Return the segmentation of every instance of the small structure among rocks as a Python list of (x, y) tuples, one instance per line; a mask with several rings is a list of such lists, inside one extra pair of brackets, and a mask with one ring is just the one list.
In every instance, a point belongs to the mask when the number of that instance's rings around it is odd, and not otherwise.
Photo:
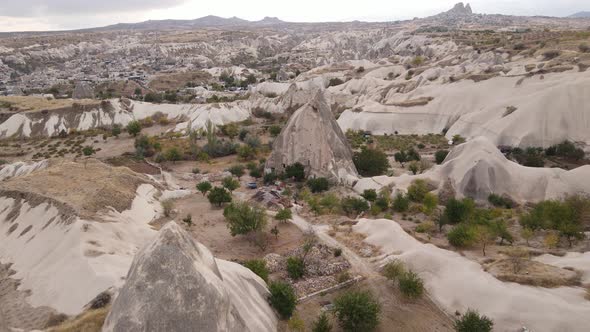
[(298, 163), (304, 165), (307, 177), (325, 177), (332, 181), (344, 184), (353, 184), (358, 178), (358, 174), (352, 159), (352, 151), (345, 136), (333, 115), (330, 107), (322, 91), (319, 91), (311, 101), (296, 111), (290, 118), (287, 124), (274, 142), (272, 154), (268, 159), (265, 166), (267, 172), (273, 171), (282, 172), (288, 166)]

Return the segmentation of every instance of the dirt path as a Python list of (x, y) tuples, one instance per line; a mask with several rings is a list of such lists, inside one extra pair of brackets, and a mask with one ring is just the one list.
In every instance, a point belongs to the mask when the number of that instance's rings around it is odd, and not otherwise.
[[(439, 331), (453, 331), (453, 323), (450, 317), (436, 305), (428, 295), (418, 300), (406, 300), (397, 288), (392, 286), (391, 282), (385, 278), (378, 272), (378, 268), (368, 259), (361, 257), (345, 245), (327, 234), (328, 226), (324, 225), (312, 225), (299, 215), (294, 214), (292, 222), (304, 232), (313, 230), (320, 241), (329, 246), (341, 248), (344, 256), (351, 263), (351, 273), (361, 275), (366, 278), (355, 288), (367, 289), (377, 296), (382, 306), (381, 322), (379, 331)], [(302, 311), (311, 313), (317, 309), (317, 304), (311, 303), (303, 305)]]

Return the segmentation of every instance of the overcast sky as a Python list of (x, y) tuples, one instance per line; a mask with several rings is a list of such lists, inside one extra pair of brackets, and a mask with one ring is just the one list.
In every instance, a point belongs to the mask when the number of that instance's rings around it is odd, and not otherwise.
[[(101, 26), (123, 22), (128, 23), (145, 21), (151, 19), (192, 19), (208, 15), (227, 17), (237, 16), (249, 20), (259, 20), (266, 16), (274, 16), (286, 21), (301, 22), (336, 21), (364, 20), (369, 21), (385, 21), (429, 16), (451, 8), (458, 1), (454, 0), (363, 0), (356, 1), (312, 0), (281, 1), (276, 0), (137, 0), (0, 0), (0, 31), (57, 30), (83, 28)], [(590, 11), (590, 0), (475, 0), (470, 2), (474, 12), (493, 14), (566, 16), (581, 11)]]

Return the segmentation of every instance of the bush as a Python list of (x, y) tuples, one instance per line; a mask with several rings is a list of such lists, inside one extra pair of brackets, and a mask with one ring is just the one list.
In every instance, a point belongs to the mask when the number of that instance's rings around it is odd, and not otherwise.
[(336, 298), (334, 302), (334, 312), (343, 330), (347, 332), (367, 331), (371, 331), (375, 330), (379, 322), (380, 305), (371, 293), (364, 291), (350, 291)]
[(430, 221), (426, 221), (416, 226), (415, 231), (418, 233), (432, 233), (435, 227), (434, 223)]
[(347, 197), (342, 199), (341, 204), (343, 211), (349, 215), (355, 214), (359, 214), (363, 212), (365, 212), (369, 210), (369, 205), (365, 199), (352, 197)]
[(285, 175), (287, 178), (291, 178), (295, 181), (298, 182), (302, 182), (305, 178), (305, 169), (304, 167), (301, 163), (297, 162), (296, 164), (290, 165), (285, 168)]
[(416, 273), (412, 271), (407, 272), (402, 274), (399, 278), (399, 288), (403, 295), (409, 298), (414, 299), (423, 295), (424, 289), (423, 281)]
[(340, 257), (342, 254), (342, 250), (341, 248), (338, 248), (334, 249), (333, 253), (334, 257)]
[(329, 82), (328, 87), (337, 86), (342, 84), (345, 82), (342, 79), (338, 78), (331, 78)]
[(223, 187), (232, 192), (240, 187), (240, 182), (232, 177), (230, 176), (223, 178), (222, 183)]
[(332, 331), (332, 326), (326, 313), (327, 312), (322, 312), (318, 319), (313, 322), (312, 327), (312, 332), (328, 332)]
[(126, 128), (127, 132), (131, 135), (135, 137), (136, 136), (140, 133), (142, 128), (140, 122), (138, 121), (132, 121), (130, 122), (129, 122)]
[(355, 152), (353, 156), (353, 161), (357, 170), (359, 174), (365, 177), (370, 177), (382, 175), (386, 174), (387, 171), (390, 166), (387, 157), (385, 153), (379, 150), (362, 147), (360, 152)]
[(163, 210), (163, 212), (165, 217), (170, 217), (172, 211), (174, 206), (174, 204), (172, 200), (166, 200), (162, 202), (161, 203)]
[(196, 185), (197, 190), (201, 192), (204, 196), (212, 187), (212, 185), (211, 183), (207, 181), (203, 181)]
[(413, 173), (411, 174), (416, 175), (420, 169), (419, 164), (417, 162), (413, 161), (409, 166), (408, 169)]
[(435, 195), (431, 193), (426, 193), (423, 200), (424, 212), (425, 214), (430, 215), (434, 212), (438, 205), (438, 197)]
[(455, 247), (462, 248), (470, 246), (474, 243), (475, 239), (475, 234), (473, 230), (469, 225), (463, 223), (456, 226), (447, 234), (447, 238), (450, 244)]
[(153, 138), (151, 138), (145, 135), (141, 135), (135, 138), (134, 146), (136, 151), (136, 155), (142, 158), (145, 157), (149, 157), (153, 156), (156, 152), (160, 150), (161, 148), (160, 144)]
[(266, 282), (268, 282), (268, 279), (269, 271), (264, 260), (260, 259), (256, 259), (252, 260), (249, 260), (244, 263), (244, 266), (251, 270), (253, 272)]
[(282, 129), (279, 125), (271, 125), (269, 128), (269, 132), (272, 137), (275, 137), (279, 135)]
[(442, 164), (449, 153), (449, 151), (447, 150), (437, 150), (435, 154), (435, 159), (437, 164)]
[(319, 177), (319, 178), (308, 179), (307, 184), (307, 185), (313, 193), (317, 193), (321, 192), (326, 191), (329, 189), (329, 180), (323, 177)]
[(225, 219), (228, 224), (228, 227), (232, 236), (247, 234), (251, 232), (261, 231), (265, 226), (267, 222), (266, 214), (265, 210), (257, 206), (252, 206), (245, 202), (235, 202), (225, 208), (223, 214)]
[(166, 149), (165, 156), (166, 160), (170, 161), (175, 162), (182, 159), (182, 155), (178, 148), (176, 147), (172, 147), (167, 150)]
[(280, 210), (279, 210), (275, 216), (275, 219), (281, 221), (281, 222), (285, 222), (290, 219), (292, 219), (292, 212), (289, 208), (285, 208)]
[(485, 316), (480, 316), (477, 311), (468, 310), (460, 319), (455, 322), (454, 327), (457, 332), (491, 332), (493, 327), (493, 321), (489, 318)]
[(186, 224), (187, 224), (188, 227), (191, 227), (192, 225), (192, 216), (193, 215), (189, 214), (184, 218), (181, 220)]
[(121, 133), (122, 132), (121, 125), (119, 124), (114, 124), (111, 130), (111, 134), (116, 137), (118, 137)]
[(453, 198), (447, 202), (445, 210), (443, 216), (448, 223), (455, 224), (465, 221), (467, 221), (474, 211), (475, 207), (475, 203), (471, 199), (467, 198), (460, 200)]
[(277, 281), (279, 282), (271, 282), (269, 286), (270, 295), (269, 300), (271, 305), (278, 313), (282, 319), (287, 319), (291, 317), (294, 311), (296, 304), (297, 299), (294, 290), (292, 286), (285, 282)]
[(372, 202), (376, 201), (377, 197), (377, 193), (375, 189), (367, 189), (363, 191), (362, 197), (365, 199), (370, 202)]
[(211, 204), (215, 204), (221, 207), (223, 203), (229, 203), (233, 200), (232, 199), (231, 193), (224, 188), (222, 187), (214, 187), (214, 188), (210, 190), (208, 195), (207, 196), (208, 199)]
[(241, 160), (252, 160), (256, 158), (257, 153), (255, 149), (248, 145), (239, 145), (241, 146), (237, 147), (236, 151), (238, 155)]
[(398, 192), (395, 197), (393, 201), (392, 206), (393, 210), (397, 212), (406, 212), (409, 208), (410, 201), (408, 197), (402, 193)]
[(492, 193), (488, 196), (488, 200), (492, 205), (496, 207), (500, 207), (508, 209), (512, 209), (514, 207), (514, 203), (511, 199), (501, 196)]
[(406, 272), (404, 264), (401, 261), (397, 260), (393, 260), (385, 265), (383, 268), (382, 273), (388, 280), (395, 281), (402, 276)]
[(249, 175), (254, 178), (258, 179), (262, 177), (263, 176), (263, 172), (261, 168), (256, 168), (251, 170), (250, 169)]
[(95, 153), (96, 152), (92, 146), (87, 146), (83, 148), (82, 151), (85, 156), (89, 156)]
[(239, 178), (245, 174), (245, 167), (242, 165), (232, 165), (228, 170), (232, 175), (238, 178)]
[(408, 191), (407, 195), (408, 197), (411, 201), (420, 203), (423, 202), (424, 198), (429, 191), (428, 188), (427, 182), (421, 179), (417, 179), (419, 180), (414, 180), (410, 186), (408, 187)]
[(290, 278), (295, 280), (300, 278), (304, 276), (305, 270), (304, 260), (298, 257), (289, 257), (287, 260), (287, 271)]

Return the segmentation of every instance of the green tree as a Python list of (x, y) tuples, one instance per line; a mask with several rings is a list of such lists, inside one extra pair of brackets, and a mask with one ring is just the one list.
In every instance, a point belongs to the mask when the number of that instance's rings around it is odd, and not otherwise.
[(305, 169), (303, 165), (301, 163), (297, 162), (296, 164), (290, 165), (285, 168), (285, 177), (294, 179), (294, 181), (298, 182), (302, 182), (305, 178)]
[(326, 191), (328, 190), (330, 185), (328, 179), (327, 179), (323, 177), (319, 177), (317, 178), (312, 178), (307, 180), (307, 185), (313, 193), (317, 193), (321, 192)]
[(377, 193), (375, 189), (365, 189), (363, 192), (362, 197), (368, 201), (371, 202), (375, 202), (377, 199)]
[(230, 176), (223, 178), (222, 183), (223, 187), (232, 192), (240, 187), (240, 182), (232, 177)]
[(278, 313), (282, 319), (289, 319), (292, 315), (295, 309), (297, 299), (293, 288), (290, 284), (280, 281), (275, 282), (271, 282), (269, 286), (269, 290), (270, 294), (269, 301), (271, 305)]
[(475, 240), (475, 234), (472, 227), (464, 223), (462, 223), (457, 225), (447, 234), (447, 238), (450, 244), (456, 247), (461, 248), (467, 247), (473, 244)]
[(296, 280), (296, 279), (300, 279), (304, 275), (305, 271), (305, 265), (303, 259), (298, 257), (289, 257), (287, 260), (287, 271), (290, 278)]
[(398, 192), (395, 197), (393, 201), (392, 206), (393, 210), (397, 212), (405, 212), (409, 209), (410, 201), (408, 197), (402, 193)]
[(171, 161), (175, 163), (177, 161), (182, 159), (182, 155), (178, 148), (176, 147), (172, 147), (167, 150), (166, 149), (165, 156), (166, 160)]
[(269, 271), (264, 260), (260, 259), (255, 259), (253, 260), (249, 260), (244, 263), (244, 266), (251, 270), (253, 272), (266, 282), (268, 282)]
[(442, 164), (446, 158), (449, 153), (449, 151), (447, 150), (437, 150), (435, 154), (435, 160), (437, 164)]
[(237, 164), (239, 165), (234, 165), (229, 168), (228, 170), (231, 174), (239, 179), (240, 178), (245, 174), (245, 167), (242, 165)]
[(197, 190), (201, 192), (204, 195), (210, 190), (212, 189), (212, 185), (211, 183), (207, 181), (203, 181), (196, 185)]
[(425, 214), (430, 215), (434, 212), (438, 205), (438, 197), (435, 195), (431, 193), (426, 193), (423, 200), (424, 210)]
[(411, 271), (406, 272), (401, 274), (399, 278), (399, 286), (400, 290), (404, 296), (414, 299), (419, 297), (423, 294), (424, 290), (424, 285), (422, 280), (415, 272)]
[(357, 215), (363, 212), (365, 212), (369, 210), (369, 205), (367, 201), (361, 198), (357, 198), (348, 196), (350, 197), (343, 198), (341, 202), (341, 205), (344, 212), (350, 216), (350, 215), (357, 214)]
[(360, 152), (355, 152), (353, 156), (353, 161), (356, 167), (359, 174), (365, 177), (371, 177), (375, 176), (384, 175), (390, 167), (389, 162), (385, 153), (379, 150), (362, 147)]
[(142, 128), (140, 122), (138, 121), (132, 121), (128, 123), (126, 129), (128, 133), (134, 137), (135, 137), (140, 133)]
[(288, 220), (292, 219), (292, 212), (289, 208), (286, 208), (279, 210), (275, 216), (275, 219), (282, 222), (286, 222)]
[(425, 180), (419, 179), (418, 180), (414, 180), (410, 186), (408, 187), (408, 191), (407, 195), (410, 200), (416, 202), (420, 203), (423, 202), (426, 195), (429, 191), (428, 186)]
[(420, 168), (419, 164), (415, 161), (411, 162), (408, 168), (412, 173), (414, 175), (416, 175), (420, 169)]
[(460, 332), (491, 332), (493, 328), (493, 321), (489, 318), (485, 316), (481, 315), (476, 311), (468, 310), (460, 319), (456, 321), (454, 325), (455, 331)]
[(95, 153), (95, 151), (93, 147), (91, 146), (87, 146), (83, 148), (82, 151), (85, 156), (89, 156)]
[(326, 312), (322, 312), (318, 318), (313, 322), (312, 327), (312, 332), (328, 332), (332, 331), (332, 326), (330, 322), (329, 318)]
[(255, 149), (249, 145), (240, 145), (237, 149), (237, 153), (241, 160), (246, 160), (244, 161), (252, 160), (256, 158), (257, 153)]
[(122, 129), (120, 124), (115, 124), (111, 129), (111, 134), (116, 137), (118, 137), (121, 133)]
[(250, 234), (248, 233), (260, 231), (266, 226), (267, 220), (265, 210), (257, 206), (252, 206), (244, 202), (234, 202), (226, 207), (223, 214), (227, 223), (229, 229), (232, 236)]
[(227, 136), (232, 140), (239, 135), (239, 126), (236, 124), (238, 123), (231, 123), (221, 126), (221, 130), (223, 134)]
[(379, 315), (381, 310), (380, 305), (371, 293), (366, 291), (349, 291), (336, 298), (334, 302), (334, 312), (343, 330), (347, 332), (370, 331), (374, 331), (378, 325), (379, 321)]
[(475, 208), (475, 204), (472, 199), (467, 198), (459, 200), (452, 198), (447, 202), (444, 213), (445, 220), (449, 223), (454, 224), (459, 223), (465, 221), (472, 215)]
[(269, 132), (272, 137), (275, 137), (279, 135), (282, 129), (279, 125), (271, 125), (269, 128)]
[(231, 193), (224, 188), (222, 187), (214, 187), (214, 188), (210, 190), (207, 196), (208, 199), (211, 204), (219, 205), (217, 206), (221, 207), (223, 203), (229, 203), (233, 200), (232, 199)]

